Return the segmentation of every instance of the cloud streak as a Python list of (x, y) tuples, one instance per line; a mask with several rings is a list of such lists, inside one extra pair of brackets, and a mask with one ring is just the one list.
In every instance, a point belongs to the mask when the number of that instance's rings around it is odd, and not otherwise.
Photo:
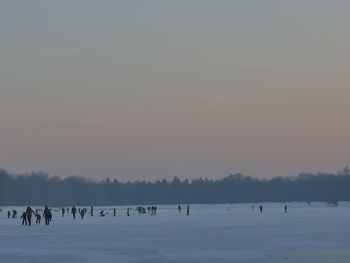
[[(10, 52), (0, 53), (0, 56), (4, 57), (5, 56), (66, 56), (68, 55), (62, 53), (84, 50), (97, 49), (105, 49), (109, 48), (126, 47), (134, 46), (138, 45), (138, 43), (134, 43), (130, 42), (132, 43), (115, 43), (111, 44), (91, 45), (74, 47), (62, 48), (53, 49), (39, 50), (26, 51)], [(75, 56), (78, 57), (80, 56)]]

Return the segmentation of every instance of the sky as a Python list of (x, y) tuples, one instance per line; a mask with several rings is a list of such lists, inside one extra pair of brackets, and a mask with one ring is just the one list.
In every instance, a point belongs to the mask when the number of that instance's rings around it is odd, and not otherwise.
[(100, 180), (110, 177), (122, 181), (170, 179), (177, 175), (180, 179), (202, 177), (219, 178), (238, 172), (261, 178), (296, 175), (302, 172), (337, 172), (350, 163), (350, 124), (349, 120), (350, 106), (350, 2), (321, 0), (269, 1), (224, 0), (134, 1), (94, 1), (90, 0), (30, 1), (7, 0), (0, 4), (0, 168), (16, 173), (39, 171), (62, 177), (77, 175)]

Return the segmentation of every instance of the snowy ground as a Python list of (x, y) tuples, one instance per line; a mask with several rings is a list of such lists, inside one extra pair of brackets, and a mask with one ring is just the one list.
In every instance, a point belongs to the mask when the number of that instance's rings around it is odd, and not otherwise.
[[(340, 203), (338, 207), (332, 207), (322, 203), (315, 203), (310, 206), (305, 203), (288, 203), (288, 214), (283, 213), (283, 204), (264, 203), (263, 214), (256, 207), (253, 211), (249, 204), (221, 205), (191, 205), (191, 216), (186, 216), (184, 212), (178, 213), (176, 206), (158, 206), (158, 216), (138, 215), (134, 210), (128, 218), (125, 207), (117, 207), (117, 216), (97, 217), (97, 210), (93, 217), (87, 215), (82, 221), (79, 217), (74, 222), (70, 214), (62, 218), (60, 212), (55, 212), (52, 224), (48, 227), (43, 224), (41, 226), (21, 227), (19, 219), (7, 219), (6, 213), (11, 207), (0, 207), (0, 262), (12, 263), (39, 262), (147, 262), (151, 263), (166, 262), (280, 262), (350, 262), (350, 203)], [(17, 208), (19, 215), (25, 208)]]

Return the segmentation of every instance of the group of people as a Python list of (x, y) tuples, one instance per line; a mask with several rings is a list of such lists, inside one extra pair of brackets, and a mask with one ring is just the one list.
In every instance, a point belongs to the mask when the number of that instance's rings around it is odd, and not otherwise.
[[(29, 205), (19, 218), (22, 219), (22, 225), (26, 225), (31, 226), (32, 224), (32, 218), (34, 215), (36, 219), (35, 224), (39, 226), (42, 218), (42, 216), (45, 220), (45, 225), (49, 225), (52, 219), (52, 210), (45, 206), (44, 210), (40, 209), (33, 210)], [(74, 221), (78, 212), (82, 220), (88, 212), (92, 217), (94, 212), (93, 206), (91, 206), (90, 211), (86, 208), (76, 208), (74, 205), (71, 209), (67, 208), (61, 208), (62, 218), (67, 213), (71, 212)], [(147, 209), (148, 214), (153, 215), (157, 215), (157, 206), (148, 206)], [(7, 212), (8, 218), (17, 218), (17, 211), (13, 209), (12, 212), (12, 216), (10, 211)], [(139, 214), (146, 214), (146, 208), (141, 206), (136, 208)], [(104, 210), (100, 211), (100, 216), (103, 217), (107, 214)], [(130, 216), (131, 207), (127, 207), (127, 216)], [(187, 211), (186, 215), (189, 215), (190, 209), (188, 204), (187, 206)], [(113, 216), (116, 216), (116, 208), (113, 208)], [(181, 207), (179, 204), (178, 209), (181, 213)], [(60, 211), (57, 208), (56, 212)], [(43, 212), (42, 214), (41, 216), (41, 212)]]
[[(261, 204), (259, 207), (260, 213), (264, 212), (263, 211), (263, 207)], [(286, 203), (284, 207), (284, 212), (287, 213), (287, 210), (288, 208)], [(254, 206), (252, 203), (252, 210), (254, 210)]]
[[(21, 220), (22, 218), (22, 225), (26, 225), (31, 226), (32, 224), (32, 219), (33, 215), (35, 216), (36, 220), (35, 224), (37, 225), (41, 223), (41, 218), (42, 218), (39, 212), (39, 208), (38, 210), (37, 208), (35, 212), (31, 207), (28, 206), (26, 210), (26, 211), (23, 212), (20, 218)], [(52, 219), (52, 215), (51, 208), (50, 210), (46, 205), (45, 209), (44, 207), (43, 216), (45, 220), (45, 225), (49, 225)], [(8, 218), (10, 218), (10, 211), (8, 211)], [(14, 213), (17, 214), (17, 213), (18, 212)]]
[[(187, 205), (186, 214), (188, 217), (190, 214), (190, 209), (189, 205)], [(179, 214), (180, 213), (181, 213), (182, 208), (180, 204), (178, 207)]]

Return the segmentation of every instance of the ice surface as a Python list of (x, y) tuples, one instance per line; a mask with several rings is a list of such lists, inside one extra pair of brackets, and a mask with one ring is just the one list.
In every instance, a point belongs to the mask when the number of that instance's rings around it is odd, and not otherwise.
[[(310, 206), (305, 203), (288, 203), (288, 213), (284, 213), (284, 204), (274, 203), (265, 203), (263, 213), (258, 212), (257, 206), (253, 211), (250, 204), (191, 205), (191, 216), (185, 216), (185, 208), (180, 214), (175, 205), (158, 206), (157, 216), (141, 215), (132, 210), (130, 218), (126, 216), (126, 207), (117, 207), (117, 217), (112, 217), (112, 207), (95, 207), (95, 216), (86, 215), (82, 221), (79, 217), (74, 222), (70, 213), (63, 218), (59, 210), (55, 212), (50, 226), (41, 225), (28, 227), (20, 225), (20, 219), (7, 219), (7, 211), (14, 207), (0, 207), (0, 262), (8, 263), (15, 262), (51, 262), (147, 262), (151, 263), (162, 262), (267, 262), (306, 262), (310, 263), (335, 262), (350, 262), (350, 203), (341, 202), (336, 208), (323, 203), (314, 203)], [(107, 209), (110, 213), (105, 217), (98, 217), (98, 209)], [(24, 211), (25, 207), (16, 207), (19, 215)]]

